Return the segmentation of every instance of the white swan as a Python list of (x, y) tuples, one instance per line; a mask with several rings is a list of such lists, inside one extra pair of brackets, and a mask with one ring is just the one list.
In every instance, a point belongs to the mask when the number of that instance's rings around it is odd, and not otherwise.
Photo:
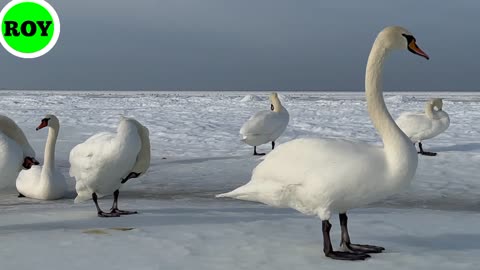
[[(347, 226), (347, 210), (376, 201), (396, 192), (409, 184), (415, 173), (418, 161), (416, 150), (410, 140), (397, 126), (388, 111), (383, 98), (381, 80), (385, 57), (394, 49), (407, 49), (428, 59), (428, 56), (417, 47), (414, 37), (402, 27), (388, 27), (380, 32), (374, 43), (368, 59), (366, 70), (365, 84), (368, 112), (374, 126), (378, 131), (383, 141), (383, 147), (348, 140), (330, 139), (297, 139), (283, 144), (273, 151), (255, 168), (250, 182), (228, 193), (218, 195), (218, 197), (229, 197), (244, 200), (260, 202), (273, 206), (292, 208), (306, 214), (318, 216), (322, 221), (325, 255), (334, 259), (353, 260), (362, 260), (369, 257), (368, 253), (381, 252), (384, 248), (366, 245), (355, 245), (350, 242)], [(330, 216), (336, 212), (340, 213), (340, 220), (342, 231), (342, 247), (346, 252), (333, 251), (330, 239)]]
[(43, 166), (34, 166), (29, 170), (21, 171), (17, 179), (16, 186), (19, 193), (24, 196), (31, 198), (43, 200), (53, 200), (63, 198), (67, 190), (67, 184), (64, 176), (55, 166), (55, 147), (60, 127), (59, 119), (55, 116), (50, 114), (45, 116), (41, 121), (41, 124), (36, 129), (37, 131), (45, 127), (49, 127), (48, 136), (45, 149)]
[(242, 137), (242, 141), (254, 147), (254, 155), (264, 155), (264, 153), (257, 153), (256, 148), (259, 145), (267, 143), (271, 141), (273, 150), (275, 146), (275, 140), (279, 138), (286, 128), (289, 121), (289, 115), (287, 110), (282, 105), (278, 97), (277, 93), (273, 93), (270, 95), (271, 105), (271, 110), (266, 110), (258, 112), (245, 123), (240, 130), (240, 133)]
[[(122, 117), (116, 133), (105, 132), (99, 133), (91, 137), (84, 142), (74, 147), (71, 151), (69, 160), (71, 165), (70, 171), (70, 175), (76, 179), (76, 186), (77, 196), (74, 202), (80, 202), (92, 198), (97, 208), (98, 217), (115, 217), (128, 214), (134, 214), (138, 212), (123, 211), (118, 209), (118, 203), (119, 189), (121, 185), (130, 179), (138, 177), (146, 172), (150, 164), (150, 147), (149, 130), (134, 119)], [(114, 196), (114, 202), (110, 212), (108, 213), (102, 211), (98, 204), (97, 198), (103, 196), (113, 194)]]
[[(396, 123), (402, 130), (412, 141), (414, 143), (418, 143), (420, 151), (418, 153), (424, 155), (435, 156), (436, 153), (423, 151), (422, 141), (435, 137), (446, 130), (450, 124), (450, 119), (448, 114), (443, 109), (443, 100), (439, 98), (435, 98), (428, 101), (425, 106), (425, 112), (407, 112), (403, 113), (397, 118)], [(435, 106), (437, 110), (434, 109)]]
[(20, 171), (23, 169), (30, 169), (34, 165), (38, 165), (39, 163), (35, 158), (35, 153), (33, 149), (30, 145), (24, 133), (13, 120), (4, 115), (0, 115), (0, 188), (13, 187)]

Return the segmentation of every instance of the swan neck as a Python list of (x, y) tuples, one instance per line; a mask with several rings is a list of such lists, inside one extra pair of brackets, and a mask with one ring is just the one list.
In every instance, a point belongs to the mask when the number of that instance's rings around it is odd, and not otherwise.
[(52, 173), (55, 167), (54, 161), (55, 163), (55, 147), (59, 131), (59, 127), (49, 127), (49, 130), (45, 149), (44, 158), (44, 163), (43, 170), (52, 171)]
[(369, 56), (367, 64), (365, 84), (368, 112), (372, 122), (382, 139), (384, 146), (387, 150), (393, 146), (398, 145), (396, 142), (400, 139), (403, 141), (409, 140), (407, 138), (396, 124), (389, 113), (383, 98), (383, 91), (382, 80), (384, 61), (390, 50), (385, 49), (380, 42), (376, 41)]
[(425, 114), (431, 119), (433, 118), (434, 114), (434, 106), (431, 102), (427, 102), (426, 106), (425, 107)]

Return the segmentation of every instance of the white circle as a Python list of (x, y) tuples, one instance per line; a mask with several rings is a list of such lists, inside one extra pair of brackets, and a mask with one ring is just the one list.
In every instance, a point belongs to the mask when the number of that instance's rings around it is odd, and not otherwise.
[(0, 36), (0, 42), (5, 49), (10, 53), (15, 56), (22, 58), (36, 58), (42, 56), (48, 52), (54, 47), (58, 40), (60, 33), (60, 21), (57, 13), (54, 9), (50, 4), (43, 0), (13, 0), (6, 5), (0, 12), (0, 22), (3, 23), (3, 20), (7, 12), (14, 6), (21, 3), (29, 2), (38, 4), (45, 8), (49, 12), (52, 17), (54, 25), (54, 31), (53, 36), (49, 43), (44, 48), (39, 51), (31, 53), (26, 53), (20, 52), (14, 49), (6, 42), (3, 32)]

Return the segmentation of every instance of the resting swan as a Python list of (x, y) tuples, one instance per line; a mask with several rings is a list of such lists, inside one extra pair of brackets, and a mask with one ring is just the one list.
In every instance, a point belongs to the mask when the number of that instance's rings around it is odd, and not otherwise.
[(41, 124), (36, 129), (37, 131), (45, 127), (49, 127), (48, 137), (47, 139), (44, 156), (44, 166), (34, 166), (29, 170), (21, 172), (17, 179), (16, 186), (19, 193), (24, 196), (31, 198), (43, 200), (54, 200), (63, 198), (67, 190), (67, 186), (65, 178), (61, 172), (55, 167), (55, 146), (59, 132), (60, 126), (59, 119), (55, 116), (50, 114), (45, 116), (41, 121)]
[[(427, 54), (417, 47), (415, 38), (406, 29), (399, 27), (387, 27), (378, 34), (370, 53), (366, 69), (365, 87), (368, 112), (374, 126), (378, 131), (383, 141), (383, 147), (348, 140), (330, 139), (297, 139), (283, 144), (273, 151), (254, 169), (250, 182), (228, 193), (217, 195), (217, 197), (229, 197), (243, 200), (254, 201), (278, 207), (290, 207), (305, 214), (318, 216), (322, 221), (324, 245), (324, 253), (327, 257), (344, 260), (363, 260), (371, 256), (365, 253), (381, 253), (385, 248), (367, 245), (356, 245), (351, 243), (347, 228), (347, 217), (346, 212), (350, 209), (365, 205), (395, 193), (410, 183), (416, 171), (418, 160), (415, 148), (408, 137), (397, 126), (388, 111), (383, 98), (381, 82), (384, 60), (392, 50), (405, 49), (428, 59)], [(341, 247), (345, 251), (333, 251), (330, 236), (331, 225), (329, 221), (333, 213), (339, 213), (342, 233)]]
[[(413, 143), (418, 143), (420, 151), (418, 153), (423, 155), (434, 156), (438, 153), (428, 152), (424, 151), (422, 145), (422, 141), (432, 138), (443, 132), (449, 127), (450, 121), (449, 116), (443, 109), (443, 100), (439, 98), (435, 98), (428, 101), (425, 106), (425, 112), (406, 112), (401, 114), (396, 121), (397, 124), (407, 136), (411, 139)], [(434, 109), (435, 106), (437, 110)]]
[[(69, 160), (71, 165), (70, 171), (70, 175), (76, 179), (76, 186), (77, 196), (74, 202), (80, 202), (92, 198), (95, 204), (97, 211), (99, 217), (117, 217), (121, 215), (134, 214), (138, 212), (124, 211), (118, 209), (118, 203), (119, 189), (121, 185), (130, 179), (138, 177), (146, 172), (150, 164), (150, 147), (149, 130), (134, 119), (122, 117), (118, 126), (116, 133), (105, 132), (99, 133), (91, 137), (84, 142), (74, 147), (71, 151)], [(98, 204), (97, 198), (114, 193), (114, 202), (110, 212), (107, 213), (102, 211)]]
[(286, 128), (289, 121), (289, 115), (287, 110), (282, 106), (277, 93), (273, 93), (270, 95), (271, 105), (271, 110), (266, 110), (258, 112), (245, 123), (240, 130), (240, 133), (242, 137), (242, 141), (254, 147), (254, 155), (266, 155), (263, 153), (257, 153), (256, 148), (257, 146), (272, 141), (272, 151), (275, 146), (275, 140), (279, 138)]
[(13, 120), (4, 115), (0, 115), (0, 188), (13, 187), (20, 171), (23, 169), (30, 169), (34, 165), (38, 165), (39, 163), (35, 158), (35, 153), (33, 149), (30, 145), (24, 133)]

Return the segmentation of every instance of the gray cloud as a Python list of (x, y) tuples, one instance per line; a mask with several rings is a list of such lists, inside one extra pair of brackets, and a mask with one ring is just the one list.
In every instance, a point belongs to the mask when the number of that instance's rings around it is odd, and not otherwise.
[[(385, 87), (394, 90), (479, 90), (480, 79), (476, 72), (480, 70), (479, 57), (480, 40), (477, 28), (479, 24), (480, 4), (473, 0), (441, 1), (433, 0), (415, 1), (349, 0), (311, 1), (262, 0), (258, 1), (170, 0), (163, 1), (143, 0), (135, 1), (111, 0), (50, 1), (59, 14), (62, 24), (62, 33), (56, 46), (49, 54), (37, 59), (18, 59), (0, 50), (1, 87), (8, 89), (72, 89), (165, 90), (186, 89), (190, 90), (291, 89), (328, 90), (362, 90), (365, 64), (370, 47), (378, 31), (389, 25), (402, 25), (414, 33), (420, 46), (432, 57), (428, 62), (407, 52), (395, 53), (388, 61), (385, 74)], [(1, 1), (3, 7), (8, 1)]]

